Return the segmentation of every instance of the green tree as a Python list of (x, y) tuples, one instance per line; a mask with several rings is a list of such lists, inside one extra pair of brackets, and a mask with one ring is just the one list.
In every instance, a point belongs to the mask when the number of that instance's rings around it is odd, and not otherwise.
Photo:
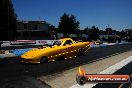
[(90, 41), (91, 40), (95, 40), (99, 39), (99, 28), (94, 26), (92, 26), (92, 28), (87, 29), (89, 36)]
[(48, 29), (50, 31), (55, 31), (55, 29), (56, 29), (54, 25), (49, 24)]
[(88, 34), (89, 30), (89, 28), (87, 26), (85, 29), (84, 27), (83, 33)]
[(128, 36), (128, 33), (126, 31), (122, 30), (119, 34), (120, 37), (123, 38)]
[(65, 13), (60, 17), (60, 20), (58, 28), (60, 32), (62, 32), (67, 35), (69, 33), (77, 33), (75, 32), (79, 31), (79, 23), (80, 25), (79, 21), (76, 21), (76, 17), (74, 15), (70, 15)]
[(99, 30), (99, 35), (105, 35), (106, 33), (107, 32), (103, 30)]
[(14, 10), (13, 5), (11, 1), (12, 0), (0, 0), (0, 32), (1, 30), (0, 35), (1, 35), (0, 40), (6, 40), (15, 39), (17, 25), (17, 21), (16, 18), (17, 18), (15, 13)]
[(105, 30), (107, 34), (108, 35), (112, 35), (113, 31), (112, 28), (106, 28)]

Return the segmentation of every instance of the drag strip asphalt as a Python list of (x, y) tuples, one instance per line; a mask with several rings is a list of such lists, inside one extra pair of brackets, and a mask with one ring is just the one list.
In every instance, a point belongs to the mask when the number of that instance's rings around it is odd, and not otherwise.
[[(32, 77), (36, 78), (42, 76), (52, 74), (58, 72), (59, 72), (72, 68), (76, 67), (80, 65), (86, 64), (91, 62), (99, 60), (99, 58), (107, 57), (112, 55), (122, 53), (127, 51), (131, 51), (132, 49), (132, 44), (121, 44), (119, 45), (115, 45), (102, 47), (92, 48), (89, 50), (88, 51), (86, 56), (83, 56), (76, 58), (63, 61), (57, 61), (48, 63), (40, 64), (24, 64), (20, 63), (19, 58), (8, 58), (1, 60), (0, 59), (0, 88), (4, 88), (5, 87), (1, 87), (1, 86), (6, 84), (6, 81), (3, 80), (9, 80), (15, 78), (16, 81), (20, 79), (20, 77), (24, 76), (28, 77)], [(36, 88), (35, 86), (34, 88)]]

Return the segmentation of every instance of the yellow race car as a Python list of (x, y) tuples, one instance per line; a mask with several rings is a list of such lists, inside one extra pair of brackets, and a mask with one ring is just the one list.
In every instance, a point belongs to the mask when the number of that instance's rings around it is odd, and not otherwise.
[(62, 60), (70, 58), (75, 57), (78, 55), (80, 55), (85, 54), (88, 49), (90, 48), (90, 43), (88, 42), (77, 42), (77, 43), (70, 38), (63, 38), (65, 39), (61, 39), (55, 42), (54, 42), (52, 46), (44, 46), (37, 48), (33, 48), (35, 49), (30, 50), (22, 55), (21, 56), (21, 62), (30, 63), (41, 63), (53, 61), (58, 60)]

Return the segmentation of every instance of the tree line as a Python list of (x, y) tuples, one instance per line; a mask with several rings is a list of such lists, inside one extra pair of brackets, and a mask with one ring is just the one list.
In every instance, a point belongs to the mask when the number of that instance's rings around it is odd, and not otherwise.
[[(58, 32), (62, 33), (67, 37), (69, 37), (69, 33), (73, 33), (77, 34), (81, 33), (88, 34), (90, 39), (92, 40), (96, 40), (99, 39), (99, 35), (110, 35), (115, 34), (113, 35), (118, 35), (122, 38), (123, 38), (130, 35), (130, 34), (123, 30), (121, 31), (113, 30), (112, 28), (106, 27), (106, 29), (104, 30), (100, 30), (98, 27), (94, 26), (93, 26), (90, 28), (87, 27), (82, 30), (81, 31), (79, 24), (80, 26), (80, 22), (76, 20), (76, 17), (75, 16), (71, 14), (71, 15), (64, 13), (60, 18), (59, 26), (57, 28), (54, 26), (50, 24), (49, 27), (49, 31), (54, 31), (54, 33), (58, 33)], [(0, 41), (5, 40), (14, 40), (16, 38), (17, 22), (17, 16), (14, 10), (13, 5), (11, 1), (12, 0), (0, 0), (0, 12), (1, 10), (0, 17)]]
[(0, 0), (0, 13), (1, 11), (0, 16), (0, 40), (14, 40), (16, 36), (17, 22), (17, 17), (13, 7), (13, 5), (11, 1), (12, 0)]
[(99, 39), (99, 35), (116, 35), (120, 37), (120, 38), (124, 38), (130, 36), (130, 31), (128, 34), (128, 32), (124, 30), (120, 31), (114, 30), (111, 28), (106, 26), (106, 29), (104, 30), (102, 30), (95, 26), (93, 26), (89, 28), (87, 27), (81, 30), (79, 25), (80, 23), (81, 22), (77, 21), (75, 16), (71, 14), (71, 15), (64, 13), (60, 18), (60, 20), (58, 28), (53, 27), (56, 29), (54, 29), (57, 33), (59, 32), (63, 33), (66, 37), (70, 37), (69, 36), (68, 34), (72, 33), (71, 34), (75, 33), (76, 34), (81, 34), (79, 33), (84, 34), (88, 34), (89, 38), (89, 40), (97, 40)]

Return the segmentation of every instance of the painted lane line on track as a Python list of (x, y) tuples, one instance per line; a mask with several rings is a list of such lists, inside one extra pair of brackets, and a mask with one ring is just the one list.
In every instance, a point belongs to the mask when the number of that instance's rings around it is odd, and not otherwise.
[[(129, 57), (119, 62), (114, 65), (113, 65), (102, 71), (96, 74), (111, 74), (115, 73), (115, 72), (123, 67), (129, 63), (132, 62), (132, 56), (129, 56)], [(90, 88), (94, 87), (97, 83), (93, 84), (95, 83), (91, 84), (86, 84), (82, 86), (81, 86), (78, 84), (76, 84), (70, 87), (71, 88)]]

